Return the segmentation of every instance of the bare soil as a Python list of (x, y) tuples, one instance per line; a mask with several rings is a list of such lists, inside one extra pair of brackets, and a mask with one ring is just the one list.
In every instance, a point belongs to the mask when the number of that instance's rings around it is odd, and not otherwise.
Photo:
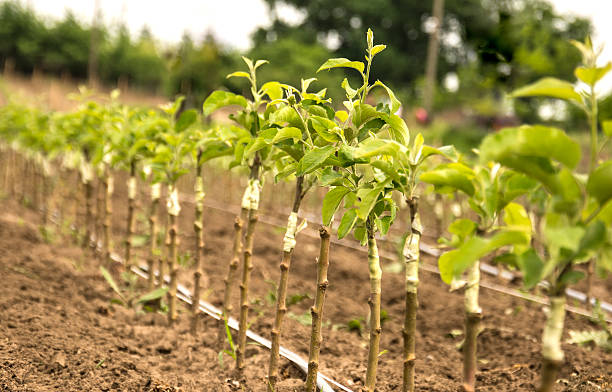
[[(0, 203), (0, 271), (5, 281), (0, 297), (0, 391), (264, 391), (268, 350), (253, 344), (247, 351), (246, 379), (240, 379), (234, 374), (232, 359), (225, 355), (221, 364), (215, 347), (217, 323), (202, 315), (201, 333), (195, 338), (189, 334), (188, 308), (181, 306), (180, 323), (169, 329), (164, 314), (138, 312), (110, 302), (116, 296), (99, 272), (98, 262), (87, 252), (71, 244), (69, 238), (58, 236), (50, 243), (41, 236), (39, 228), (40, 216), (14, 201), (6, 199)], [(534, 391), (540, 369), (539, 340), (544, 322), (542, 306), (482, 288), (481, 305), (484, 311), (483, 330), (479, 337), (478, 391)], [(367, 352), (368, 274), (365, 253), (332, 244), (328, 294), (325, 306), (321, 371), (356, 392), (364, 383)], [(419, 290), (416, 385), (418, 391), (459, 391), (461, 384), (461, 354), (457, 347), (462, 337), (450, 333), (463, 327), (462, 293), (451, 293), (435, 274), (422, 272)], [(262, 222), (257, 228), (251, 295), (251, 329), (269, 338), (274, 307), (269, 299), (278, 278), (283, 231)], [(398, 391), (401, 387), (401, 360), (404, 295), (403, 274), (388, 272), (383, 273), (382, 307), (388, 315), (383, 326), (377, 391)], [(612, 355), (594, 347), (585, 348), (564, 344), (566, 359), (556, 391), (612, 391)], [(206, 247), (205, 251), (206, 299), (219, 307), (223, 292), (223, 282), (231, 252), (234, 214), (208, 208), (205, 212)], [(290, 273), (289, 295), (304, 294), (314, 297), (318, 240), (302, 234), (298, 241)], [(310, 326), (303, 321), (313, 300), (307, 298), (289, 308), (282, 334), (281, 344), (307, 358)], [(300, 391), (305, 375), (283, 358), (279, 391)], [(181, 224), (183, 253), (193, 247), (191, 230), (192, 206), (185, 202)], [(117, 216), (114, 229), (118, 243), (123, 230), (124, 192), (119, 181), (115, 205)], [(596, 329), (594, 325), (581, 317), (568, 313), (565, 340), (568, 330)], [(215, 186), (214, 180), (209, 186), (210, 197), (222, 202), (221, 181)], [(598, 286), (597, 294), (610, 297), (609, 280)], [(350, 320), (359, 320), (364, 329), (361, 333), (346, 327)], [(181, 278), (190, 287), (191, 271), (184, 271)], [(435, 260), (426, 257), (424, 263), (435, 264)], [(235, 288), (234, 310), (238, 305)], [(383, 260), (385, 268), (393, 261)]]

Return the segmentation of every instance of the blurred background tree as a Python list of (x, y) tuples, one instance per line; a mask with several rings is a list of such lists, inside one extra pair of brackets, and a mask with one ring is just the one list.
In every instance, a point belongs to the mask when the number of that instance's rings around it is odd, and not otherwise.
[[(134, 37), (125, 26), (98, 25), (98, 72), (102, 85), (136, 88), (173, 97), (178, 94), (187, 95), (187, 105), (197, 107), (212, 90), (221, 86), (234, 91), (244, 88), (238, 81), (224, 79), (227, 73), (243, 67), (240, 55), (269, 60), (270, 64), (261, 69), (260, 82), (274, 79), (299, 86), (299, 75), (311, 75), (321, 80), (312, 87), (338, 86), (343, 76), (339, 71), (315, 73), (319, 65), (330, 56), (362, 59), (365, 30), (373, 28), (377, 42), (387, 44), (387, 49), (379, 55), (372, 71), (373, 78), (381, 78), (399, 93), (406, 106), (404, 114), (410, 114), (414, 108), (422, 105), (426, 55), (429, 37), (435, 24), (432, 18), (432, 1), (409, 0), (263, 0), (269, 8), (272, 23), (256, 30), (252, 37), (252, 47), (245, 54), (224, 46), (210, 33), (200, 38), (185, 34), (180, 44), (162, 44), (146, 28)], [(574, 81), (572, 70), (580, 60), (580, 54), (567, 40), (572, 39), (582, 40), (592, 32), (591, 22), (585, 19), (557, 14), (546, 0), (445, 0), (440, 35), (439, 61), (436, 76), (439, 87), (434, 97), (434, 110), (453, 121), (469, 119), (459, 127), (488, 129), (505, 124), (508, 117), (525, 121), (547, 120), (553, 122), (568, 119), (578, 126), (583, 120), (579, 112), (552, 102), (522, 100), (510, 103), (504, 99), (508, 91), (547, 75)], [(25, 74), (39, 71), (84, 81), (87, 77), (92, 28), (69, 13), (61, 20), (47, 20), (16, 0), (0, 1), (0, 66)], [(339, 103), (343, 95), (339, 88), (332, 88), (327, 92)], [(299, 17), (288, 20), (282, 13), (288, 8)]]

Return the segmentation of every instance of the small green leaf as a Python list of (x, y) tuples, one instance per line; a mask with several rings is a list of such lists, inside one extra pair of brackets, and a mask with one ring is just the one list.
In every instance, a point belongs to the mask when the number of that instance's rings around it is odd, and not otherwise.
[(596, 168), (589, 176), (586, 188), (589, 195), (593, 197), (603, 206), (608, 200), (612, 199), (612, 160), (608, 160)]
[(234, 77), (239, 77), (246, 78), (250, 80), (250, 76), (247, 72), (241, 71), (237, 71), (232, 73), (231, 73), (226, 76), (227, 79)]
[(247, 100), (243, 97), (230, 92), (223, 91), (217, 90), (212, 93), (205, 101), (203, 105), (203, 116), (205, 117), (209, 115), (220, 108), (231, 105), (238, 105), (246, 108), (247, 104)]
[[(335, 117), (336, 117), (342, 122), (346, 122), (346, 121), (348, 118), (348, 114), (346, 111), (342, 110), (335, 112)], [(612, 129), (612, 122), (611, 120), (610, 128)]]
[(525, 231), (527, 233), (531, 233), (532, 226), (531, 221), (524, 207), (520, 204), (514, 202), (510, 202), (504, 209), (504, 221), (507, 225), (513, 229)]
[[(378, 80), (372, 85), (375, 86), (379, 86), (385, 89), (388, 95), (391, 102), (391, 112), (392, 114), (396, 113), (399, 109), (401, 105), (401, 103), (396, 97), (393, 91), (387, 86), (383, 83)], [(385, 46), (383, 45), (376, 45), (379, 46)]]
[(347, 79), (348, 78), (344, 78), (341, 84), (341, 87), (345, 90), (347, 97), (351, 100), (357, 95), (359, 91), (352, 88), (349, 83)]
[(574, 101), (580, 103), (582, 102), (581, 96), (576, 92), (573, 85), (566, 81), (550, 77), (546, 77), (537, 81), (534, 83), (523, 87), (516, 90), (511, 93), (511, 97), (527, 97), (542, 96)]
[(400, 117), (394, 114), (388, 115), (385, 114), (380, 117), (391, 127), (389, 131), (393, 139), (402, 145), (407, 146), (409, 142), (410, 138), (409, 134), (409, 130), (404, 120)]
[(261, 66), (269, 63), (269, 61), (261, 59), (255, 62), (254, 68), (255, 70)]
[(355, 209), (350, 209), (345, 212), (342, 218), (339, 226), (337, 231), (339, 240), (340, 239), (344, 238), (352, 229), (357, 221), (357, 215)]
[(323, 200), (322, 207), (322, 215), (323, 225), (328, 226), (332, 219), (342, 200), (346, 194), (350, 192), (350, 190), (344, 187), (339, 186), (328, 191)]
[(554, 213), (551, 212), (546, 214), (543, 229), (543, 234), (546, 241), (549, 246), (551, 253), (556, 253), (553, 255), (557, 257), (558, 249), (566, 249), (577, 253), (582, 236), (583, 237), (585, 230), (583, 227), (571, 225), (566, 215)]
[(606, 242), (606, 233), (607, 235), (606, 225), (602, 221), (598, 220), (587, 226), (583, 236), (580, 240), (580, 242), (577, 253), (579, 257), (585, 255), (589, 252), (595, 251)]
[(376, 187), (371, 189), (359, 189), (357, 193), (358, 198), (360, 199), (357, 204), (358, 207), (357, 212), (357, 216), (361, 219), (365, 221), (375, 205), (377, 200), (383, 189), (380, 185)]
[(345, 58), (331, 58), (333, 59), (328, 59), (325, 63), (321, 65), (317, 71), (317, 73), (323, 70), (327, 70), (329, 69), (341, 67), (348, 68), (352, 68), (358, 70), (362, 75), (365, 67), (363, 63), (358, 61), (351, 61)]
[(476, 223), (471, 220), (467, 219), (457, 219), (450, 224), (448, 228), (449, 233), (456, 235), (458, 237), (459, 243), (463, 243), (466, 239), (470, 237), (475, 233), (478, 226)]
[(316, 147), (312, 150), (308, 151), (300, 161), (296, 175), (300, 175), (307, 174), (317, 169), (324, 163), (326, 159), (333, 155), (336, 149), (333, 145), (329, 145), (318, 148)]
[(167, 287), (160, 287), (143, 295), (137, 299), (136, 303), (144, 303), (156, 300), (163, 297), (167, 293), (168, 289)]
[(504, 164), (504, 161), (516, 156), (535, 157), (553, 159), (564, 164), (570, 168), (575, 168), (580, 160), (581, 153), (580, 145), (570, 138), (563, 130), (556, 128), (537, 125), (524, 125), (517, 128), (506, 128), (495, 134), (488, 135), (480, 146), (481, 158), (484, 162), (495, 161)]
[(125, 298), (121, 292), (121, 291), (112, 276), (107, 269), (102, 266), (100, 266), (100, 270), (103, 276), (109, 285), (121, 299), (125, 301)]
[(421, 174), (420, 179), (423, 182), (429, 183), (437, 187), (449, 187), (463, 192), (469, 196), (473, 196), (475, 189), (472, 182), (475, 176), (472, 170), (463, 164), (457, 163), (453, 163), (449, 164), (443, 165), (435, 169)]
[(606, 136), (612, 137), (612, 120), (604, 120), (601, 125), (603, 132)]
[(476, 236), (470, 238), (462, 244), (459, 248), (443, 253), (438, 260), (438, 264), (442, 280), (449, 285), (452, 282), (453, 278), (458, 279), (465, 270), (478, 260), (495, 250), (507, 245), (524, 244), (525, 240), (524, 233), (511, 230), (502, 230), (487, 239)]
[(290, 138), (294, 140), (295, 143), (302, 139), (302, 134), (301, 130), (295, 127), (286, 127), (279, 130), (276, 134), (272, 140), (272, 143), (276, 143)]
[(261, 88), (262, 93), (268, 95), (268, 96), (271, 100), (275, 100), (280, 99), (283, 97), (283, 91), (280, 83), (275, 81), (271, 81), (264, 84)]
[(280, 125), (284, 125), (287, 123), (291, 125), (297, 126), (301, 126), (301, 121), (299, 116), (293, 108), (289, 106), (284, 106), (276, 111), (272, 113), (269, 118), (269, 121)]
[(355, 159), (368, 158), (381, 155), (386, 155), (396, 157), (402, 148), (405, 152), (406, 148), (397, 143), (391, 140), (381, 139), (372, 139), (370, 138), (361, 143), (354, 152), (353, 156)]
[(372, 57), (381, 52), (386, 48), (386, 45), (378, 44), (380, 45), (376, 45), (372, 48), (371, 55)]
[(612, 68), (612, 62), (608, 62), (605, 66), (601, 67), (588, 68), (586, 67), (579, 67), (575, 69), (575, 76), (580, 80), (589, 85), (594, 85), (606, 75)]
[(533, 249), (528, 249), (527, 251), (519, 255), (516, 260), (519, 269), (523, 274), (523, 281), (526, 288), (529, 289), (535, 286), (541, 281), (544, 268), (544, 263)]
[(175, 130), (180, 133), (186, 129), (197, 121), (197, 112), (194, 108), (183, 112), (180, 116), (178, 120), (175, 125)]

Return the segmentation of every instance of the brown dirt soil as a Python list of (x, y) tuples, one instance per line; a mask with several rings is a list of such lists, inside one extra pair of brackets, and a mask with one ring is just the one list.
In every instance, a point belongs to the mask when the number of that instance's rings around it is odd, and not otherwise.
[[(180, 323), (172, 328), (167, 328), (164, 315), (138, 312), (111, 303), (114, 293), (99, 273), (97, 263), (89, 253), (69, 244), (68, 238), (58, 238), (51, 244), (45, 242), (39, 232), (40, 216), (10, 200), (3, 200), (0, 209), (0, 267), (5, 283), (0, 299), (0, 391), (112, 391), (264, 391), (268, 351), (256, 345), (247, 350), (246, 380), (239, 380), (234, 376), (232, 359), (225, 355), (222, 367), (215, 346), (217, 323), (203, 316), (201, 332), (196, 339), (189, 334), (188, 309), (181, 306)], [(539, 339), (544, 321), (542, 306), (482, 289), (481, 302), (484, 312), (484, 329), (479, 338), (478, 391), (533, 391), (540, 368)], [(328, 294), (325, 306), (321, 371), (357, 392), (363, 386), (367, 353), (366, 330), (362, 335), (345, 327), (351, 319), (367, 318), (368, 276), (365, 253), (332, 244)], [(460, 293), (451, 293), (436, 275), (422, 272), (420, 284), (417, 347), (417, 391), (459, 391), (461, 383), (461, 354), (456, 347), (462, 337), (451, 337), (451, 330), (461, 329), (463, 324), (462, 297)], [(273, 311), (269, 296), (277, 277), (283, 231), (261, 222), (256, 234), (253, 278), (251, 288), (251, 329), (269, 338)], [(401, 332), (404, 302), (403, 274), (385, 272), (383, 278), (382, 308), (390, 315), (383, 325), (381, 350), (388, 350), (380, 357), (377, 390), (381, 392), (394, 391), (401, 389)], [(585, 348), (564, 344), (566, 359), (556, 391), (612, 391), (612, 355), (597, 348)], [(223, 280), (231, 251), (233, 215), (207, 207), (205, 211), (206, 241), (205, 255), (206, 299), (218, 307), (223, 294)], [(300, 235), (290, 273), (289, 294), (307, 294), (314, 298), (315, 267), (318, 245), (316, 238)], [(281, 344), (307, 358), (310, 326), (297, 321), (309, 310), (312, 300), (308, 299), (290, 307), (283, 329)], [(281, 360), (280, 392), (299, 391), (305, 376), (286, 360)], [(182, 253), (192, 248), (192, 205), (184, 203), (181, 221)], [(124, 227), (125, 191), (118, 180), (114, 224), (117, 244)], [(596, 328), (583, 318), (568, 314), (565, 339), (568, 330)], [(232, 205), (213, 178), (208, 190), (212, 199)], [(190, 288), (191, 271), (183, 271), (181, 278)], [(607, 281), (598, 292), (609, 294)], [(238, 291), (236, 287), (234, 304), (236, 310)], [(436, 261), (425, 258), (424, 262), (432, 264)], [(384, 267), (392, 261), (383, 260)]]

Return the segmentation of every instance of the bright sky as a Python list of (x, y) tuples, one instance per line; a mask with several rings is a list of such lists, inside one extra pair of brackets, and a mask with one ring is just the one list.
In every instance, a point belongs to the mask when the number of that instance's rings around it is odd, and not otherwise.
[[(62, 17), (67, 10), (71, 10), (82, 20), (91, 21), (95, 2), (99, 1), (102, 9), (105, 23), (125, 22), (132, 32), (136, 33), (147, 25), (156, 37), (165, 43), (178, 42), (185, 31), (189, 31), (197, 40), (210, 30), (222, 42), (240, 49), (248, 49), (250, 42), (250, 35), (258, 26), (270, 24), (266, 4), (261, 0), (178, 0), (166, 1), (134, 0), (23, 0), (42, 14), (58, 18)], [(612, 24), (610, 20), (612, 13), (612, 0), (551, 0), (558, 12), (565, 14), (575, 14), (590, 18), (596, 28), (595, 42), (608, 42), (601, 58), (602, 62), (612, 61)], [(289, 9), (281, 9), (279, 16), (295, 20), (299, 15), (296, 11)], [(612, 76), (608, 75), (605, 85), (612, 88)]]

